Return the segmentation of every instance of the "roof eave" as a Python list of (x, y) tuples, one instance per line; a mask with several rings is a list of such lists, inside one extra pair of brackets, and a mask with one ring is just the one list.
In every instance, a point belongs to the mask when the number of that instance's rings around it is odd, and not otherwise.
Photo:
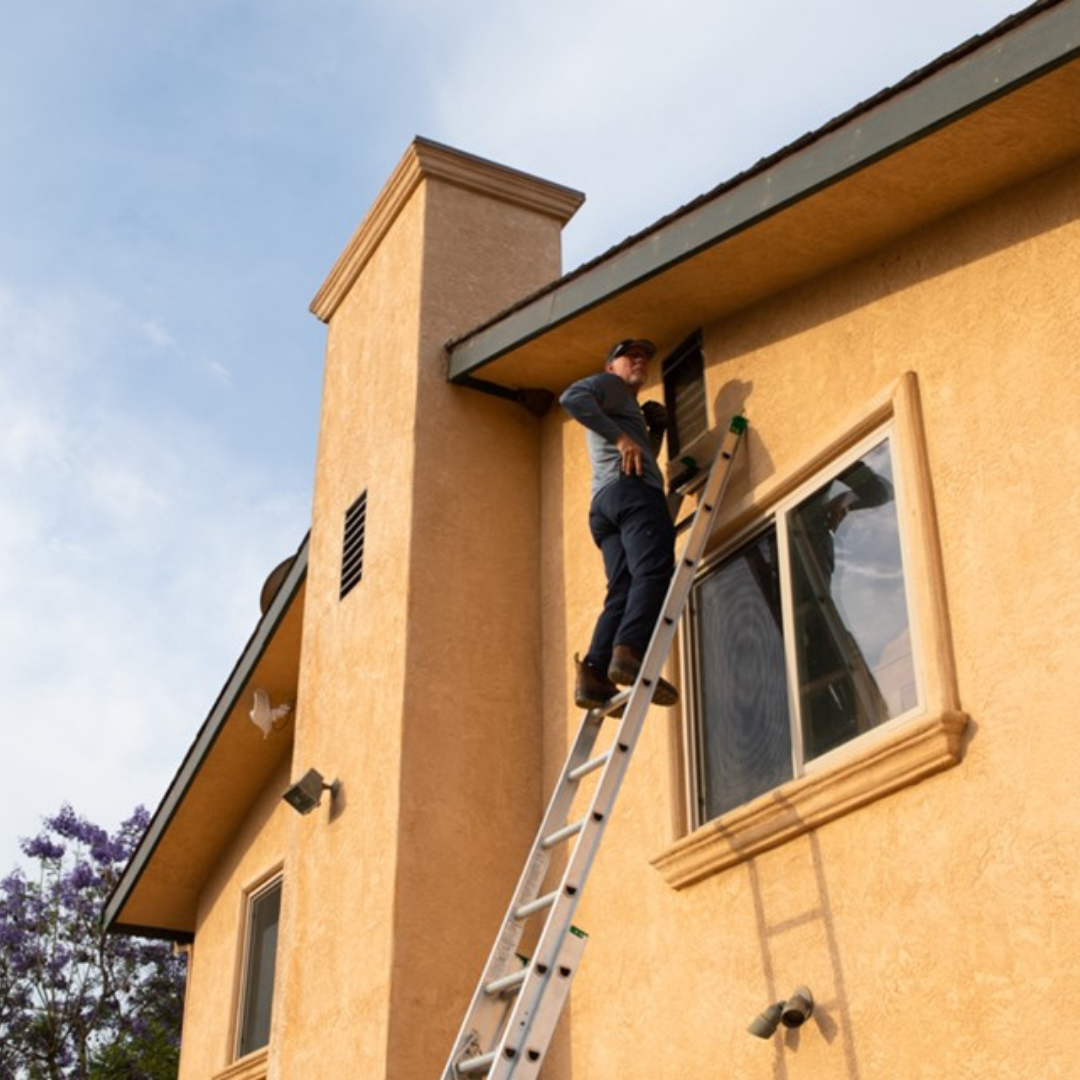
[(461, 384), (506, 354), (704, 251), (715, 246), (1001, 98), (1080, 55), (1080, 1), (1052, 0), (1035, 5), (960, 49), (957, 59), (943, 58), (752, 169), (664, 219), (508, 311), (447, 344), (449, 381)]
[(306, 577), (308, 556), (308, 537), (304, 538), (285, 577), (255, 629), (155, 813), (143, 837), (117, 882), (104, 907), (103, 922), (107, 932), (136, 934), (180, 941), (190, 940), (191, 932), (165, 927), (149, 927), (123, 921), (124, 908), (146, 872), (177, 812), (211, 753), (216, 742), (260, 660), (301, 589)]

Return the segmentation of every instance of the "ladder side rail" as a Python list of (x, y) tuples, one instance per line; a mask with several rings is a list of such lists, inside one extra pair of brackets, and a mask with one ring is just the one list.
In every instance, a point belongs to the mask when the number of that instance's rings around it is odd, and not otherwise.
[[(587, 877), (608, 821), (609, 813), (599, 809), (598, 796), (602, 789), (612, 790), (611, 782), (605, 783), (610, 776), (615, 775), (615, 792), (629, 762), (630, 752), (621, 748), (605, 765), (590, 802), (584, 829), (578, 837), (559, 884), (557, 897), (547, 916), (533, 955), (533, 970), (521, 988), (508, 1018), (487, 1080), (510, 1080), (520, 1062), (526, 1060), (533, 1043), (533, 1021), (541, 1009), (551, 976), (552, 965), (562, 942), (569, 930)], [(639, 681), (626, 708), (623, 725), (635, 712), (644, 717), (651, 703), (650, 696)]]
[(524, 1053), (514, 1064), (512, 1080), (534, 1080), (542, 1069), (547, 1050), (568, 996), (574, 976), (578, 970), (588, 937), (571, 928), (566, 935), (564, 943), (559, 951), (549, 987), (537, 1009), (536, 1017), (530, 1030), (531, 1040)]
[[(576, 906), (651, 703), (653, 685), (667, 656), (718, 506), (726, 489), (734, 456), (746, 423), (738, 416), (732, 422), (705, 484), (688, 538), (679, 559), (658, 620), (617, 730), (614, 750), (605, 763), (589, 803), (585, 824), (577, 839), (544, 924), (526, 975), (508, 1015), (501, 1013), (502, 1031), (484, 1074), (487, 1080), (511, 1080), (518, 1065), (532, 1053), (537, 1061), (547, 1047), (525, 1046), (551, 980), (552, 968), (565, 945)], [(552, 821), (564, 820), (576, 790), (568, 775), (587, 760), (605, 710), (593, 710), (585, 715), (534, 845), (492, 956), (481, 980), (445, 1070), (442, 1080), (457, 1080), (455, 1065), (485, 995), (484, 989), (491, 979), (504, 973), (495, 963), (503, 938), (519, 940), (524, 924), (514, 916), (534, 866), (548, 861), (541, 841), (552, 832)]]
[[(571, 925), (571, 921), (651, 703), (653, 683), (663, 665), (670, 647), (718, 506), (726, 490), (734, 456), (744, 425), (733, 422), (709, 475), (695, 518), (639, 672), (613, 743), (618, 751), (607, 761), (589, 803), (585, 825), (570, 856), (559, 886), (558, 896), (547, 917), (533, 956), (533, 966), (549, 972), (556, 954)], [(509, 1080), (522, 1056), (534, 1016), (547, 986), (546, 978), (529, 975), (512, 1007), (487, 1080)]]
[(727, 431), (702, 492), (693, 523), (679, 558), (659, 617), (641, 664), (638, 680), (652, 686), (659, 677), (666, 661), (697, 571), (697, 567), (704, 553), (716, 514), (728, 487), (735, 455), (745, 428), (745, 422), (741, 416), (736, 416)]
[[(543, 845), (543, 840), (558, 828), (566, 824), (569, 810), (577, 794), (576, 782), (569, 779), (569, 774), (578, 767), (587, 763), (600, 731), (603, 716), (595, 709), (584, 715), (546, 809), (526, 861), (525, 868), (509, 904), (503, 926), (516, 926), (514, 949), (522, 931), (525, 920), (514, 917), (518, 908), (536, 898), (550, 861), (551, 851)], [(491, 972), (485, 972), (484, 984), (504, 972), (495, 967)], [(504, 965), (509, 961), (509, 955), (501, 958)]]
[[(519, 908), (535, 899), (548, 869), (552, 852), (543, 846), (543, 840), (564, 823), (577, 792), (577, 781), (570, 779), (570, 773), (588, 763), (602, 725), (603, 715), (599, 710), (591, 710), (584, 715), (520, 876), (506, 911), (499, 934), (490, 953), (443, 1072), (443, 1080), (456, 1080), (455, 1064), (467, 1044), (477, 1038), (482, 1041), (494, 1039), (500, 1025), (505, 1021), (506, 1005), (490, 998), (485, 989), (490, 983), (508, 974), (526, 925), (526, 919), (514, 916)], [(536, 964), (535, 954), (530, 964)]]

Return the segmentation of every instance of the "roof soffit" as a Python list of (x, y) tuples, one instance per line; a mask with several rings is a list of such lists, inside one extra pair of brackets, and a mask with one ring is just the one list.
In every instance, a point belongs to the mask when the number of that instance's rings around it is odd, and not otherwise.
[[(696, 326), (856, 257), (1002, 187), (1037, 174), (1080, 153), (1080, 112), (1074, 107), (1080, 82), (1080, 0), (1036, 5), (771, 158), (678, 211), (448, 345), (450, 380), (467, 382), (477, 376), (505, 387), (537, 386), (555, 392), (595, 367), (612, 339), (632, 332), (671, 348)], [(848, 200), (860, 213), (843, 212)], [(960, 164), (942, 173), (943, 161)]]
[(284, 731), (265, 740), (248, 717), (250, 689), (265, 688), (274, 704), (295, 699), (302, 628), (308, 545), (305, 540), (279, 590), (269, 605), (158, 807), (145, 834), (105, 905), (105, 926), (112, 931), (130, 931), (166, 937), (190, 938), (194, 930), (198, 896), (206, 878), (269, 779), (278, 770), (292, 743), (292, 720)]

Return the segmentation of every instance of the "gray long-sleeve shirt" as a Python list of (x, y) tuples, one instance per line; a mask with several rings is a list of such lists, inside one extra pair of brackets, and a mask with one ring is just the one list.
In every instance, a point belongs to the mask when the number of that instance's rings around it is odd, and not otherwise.
[(616, 375), (605, 372), (583, 378), (566, 389), (559, 399), (563, 408), (586, 428), (587, 445), (592, 469), (592, 497), (621, 476), (621, 455), (615, 444), (619, 434), (626, 433), (642, 448), (643, 480), (664, 491), (664, 480), (644, 416), (635, 396), (625, 382)]

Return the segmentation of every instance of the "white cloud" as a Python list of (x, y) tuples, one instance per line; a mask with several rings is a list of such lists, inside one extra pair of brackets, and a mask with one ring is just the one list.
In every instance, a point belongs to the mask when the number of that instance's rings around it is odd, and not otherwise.
[(167, 349), (175, 348), (177, 343), (168, 330), (158, 321), (152, 319), (142, 320), (139, 327), (148, 342), (158, 348)]
[[(0, 41), (0, 153), (19, 166), (0, 171), (0, 683), (0, 749), (8, 851), (65, 797), (105, 824), (160, 796), (253, 626), (260, 582), (307, 528), (309, 479), (288, 471), (314, 441), (300, 414), (315, 414), (322, 337), (295, 329), (312, 292), (413, 134), (423, 134), (585, 191), (589, 200), (565, 233), (568, 267), (593, 256), (1009, 13), (1006, 0), (827, 0), (813, 5), (777, 0), (750, 5), (724, 0), (553, 0), (545, 5), (449, 0), (314, 0), (306, 7), (275, 0), (228, 13), (221, 2), (144, 4), (59, 2), (11, 6)], [(251, 412), (292, 420), (261, 446), (238, 435)]]
[(22, 296), (0, 288), (0, 427), (0, 692), (6, 714), (1, 730), (0, 767), (8, 807), (0, 866), (15, 859), (14, 837), (36, 832), (40, 818), (66, 800), (104, 824), (115, 824), (140, 801), (155, 806), (258, 617), (258, 589), (273, 566), (294, 550), (306, 526), (308, 495), (301, 485), (282, 493), (278, 477), (262, 473), (257, 457), (243, 463), (228, 454), (215, 434), (153, 396), (136, 397), (119, 376), (115, 357), (144, 337), (146, 322), (125, 316), (119, 305), (69, 298)]
[(210, 378), (214, 382), (223, 387), (231, 387), (234, 383), (234, 373), (225, 365), (216, 359), (203, 357), (199, 361), (199, 366)]
[(440, 131), (455, 145), (585, 190), (589, 200), (566, 231), (568, 265), (590, 258), (927, 63), (972, 34), (987, 29), (1013, 9), (1010, 0), (883, 0), (870, 6), (858, 0), (828, 0), (810, 5), (792, 0), (773, 0), (751, 5), (721, 0), (667, 0), (662, 4), (633, 0), (554, 0), (544, 5), (474, 4), (455, 30), (457, 45), (434, 54), (430, 77)]

